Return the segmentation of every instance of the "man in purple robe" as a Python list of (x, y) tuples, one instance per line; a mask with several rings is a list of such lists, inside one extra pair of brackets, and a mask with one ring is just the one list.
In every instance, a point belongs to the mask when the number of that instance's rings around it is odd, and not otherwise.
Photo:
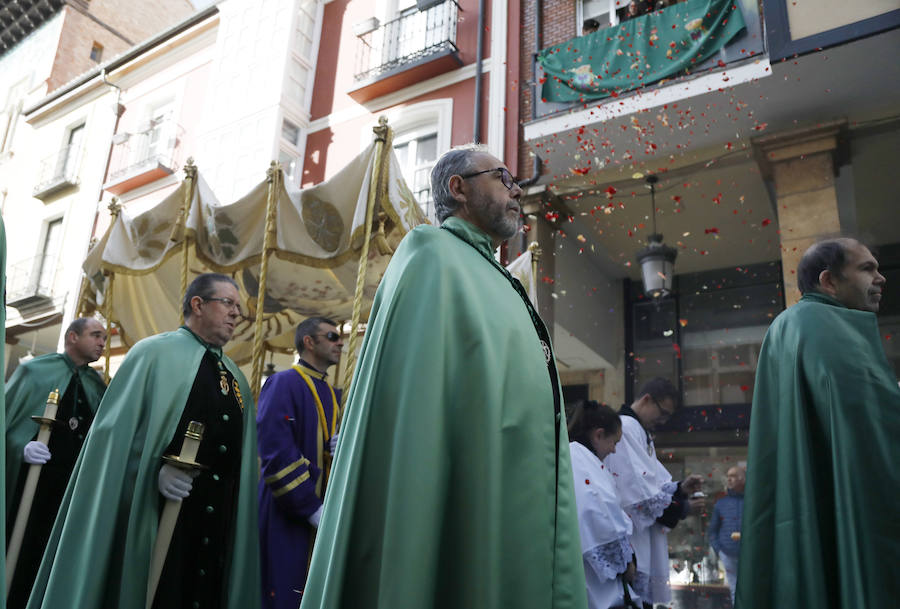
[(274, 374), (264, 385), (259, 396), (257, 417), (258, 449), (261, 462), (261, 478), (259, 484), (259, 519), (262, 577), (262, 608), (267, 609), (297, 609), (306, 580), (308, 563), (321, 513), (340, 416), (340, 390), (335, 390), (326, 379), (326, 369), (339, 361), (343, 342), (334, 322), (321, 317), (312, 317), (299, 324), (294, 338), (300, 361), (290, 369)]

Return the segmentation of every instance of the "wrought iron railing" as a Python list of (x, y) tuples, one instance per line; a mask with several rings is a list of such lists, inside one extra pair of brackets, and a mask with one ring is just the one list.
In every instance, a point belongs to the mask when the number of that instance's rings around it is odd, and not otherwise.
[(140, 130), (134, 133), (122, 132), (114, 134), (108, 182), (115, 183), (149, 169), (162, 167), (173, 173), (178, 169), (177, 165), (184, 129), (167, 116), (152, 120), (141, 126)]
[(457, 51), (456, 38), (459, 7), (455, 0), (447, 0), (424, 10), (401, 16), (370, 31), (359, 34), (355, 78), (357, 82), (373, 79), (398, 69), (402, 69), (430, 56), (445, 51)]
[(41, 255), (11, 264), (7, 269), (7, 305), (15, 307), (23, 306), (52, 299), (55, 283), (61, 267), (61, 262), (58, 255)]
[(77, 176), (81, 150), (81, 144), (69, 144), (53, 154), (43, 159), (40, 163), (37, 182), (33, 190), (33, 196), (40, 197), (63, 187), (78, 184)]

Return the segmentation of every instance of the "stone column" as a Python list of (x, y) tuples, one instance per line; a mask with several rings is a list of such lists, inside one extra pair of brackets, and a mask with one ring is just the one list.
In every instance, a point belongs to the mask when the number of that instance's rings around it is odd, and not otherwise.
[(753, 143), (762, 176), (772, 186), (779, 226), (783, 269), (783, 285), (786, 306), (796, 303), (800, 297), (797, 285), (796, 269), (802, 255), (811, 244), (824, 237), (840, 235), (841, 228), (835, 179), (845, 150), (843, 133), (846, 127), (845, 120), (821, 125), (813, 128), (756, 138)]

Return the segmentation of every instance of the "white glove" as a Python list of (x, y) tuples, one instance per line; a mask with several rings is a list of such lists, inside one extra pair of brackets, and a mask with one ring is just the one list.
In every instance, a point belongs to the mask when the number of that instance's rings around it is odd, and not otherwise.
[(308, 521), (313, 527), (318, 528), (319, 523), (324, 506), (320, 506), (315, 512), (308, 517)]
[(193, 477), (190, 473), (168, 464), (164, 464), (160, 470), (158, 480), (159, 491), (165, 498), (170, 500), (179, 501), (189, 496), (192, 486)]
[(329, 441), (329, 450), (332, 455), (335, 453), (335, 450), (338, 442), (339, 432), (333, 435)]
[(31, 464), (45, 464), (50, 460), (51, 454), (48, 448), (44, 443), (37, 441), (32, 441), (25, 444), (23, 452), (25, 462)]

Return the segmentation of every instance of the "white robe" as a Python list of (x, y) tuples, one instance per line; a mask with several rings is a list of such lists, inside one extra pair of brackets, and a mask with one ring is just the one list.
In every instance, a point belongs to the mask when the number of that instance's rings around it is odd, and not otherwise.
[(613, 476), (622, 508), (631, 517), (634, 527), (632, 537), (638, 572), (633, 587), (643, 601), (655, 603), (667, 603), (671, 598), (668, 580), (669, 569), (667, 535), (669, 529), (655, 521), (670, 503), (677, 486), (666, 469), (657, 459), (654, 445), (639, 422), (632, 416), (621, 416), (623, 434), (614, 454), (608, 455), (604, 462)]
[(601, 460), (590, 450), (578, 442), (571, 442), (570, 449), (576, 502), (587, 589), (589, 609), (607, 609), (611, 606), (623, 604), (623, 584), (619, 576), (633, 556), (630, 541), (632, 530), (632, 521), (621, 507), (612, 475)]

